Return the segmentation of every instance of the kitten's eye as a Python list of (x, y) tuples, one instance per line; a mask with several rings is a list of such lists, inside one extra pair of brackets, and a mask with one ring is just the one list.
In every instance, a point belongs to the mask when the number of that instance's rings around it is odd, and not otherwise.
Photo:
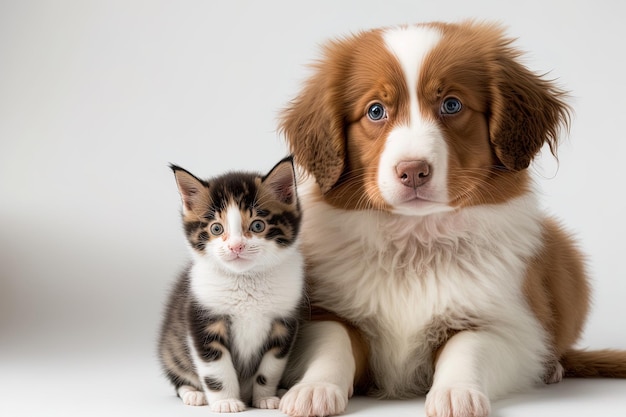
[(224, 232), (224, 228), (223, 227), (220, 223), (213, 223), (210, 227), (210, 231), (214, 236), (218, 236), (222, 234)]
[(259, 233), (263, 231), (265, 228), (265, 223), (261, 220), (256, 220), (252, 222), (250, 226), (250, 230), (255, 233)]
[(374, 103), (368, 108), (367, 112), (367, 115), (369, 119), (376, 122), (384, 119), (388, 116), (387, 115), (385, 108), (382, 104), (378, 103)]
[(462, 107), (462, 103), (458, 98), (454, 97), (446, 97), (442, 102), (440, 110), (441, 114), (446, 115), (456, 114), (461, 111)]

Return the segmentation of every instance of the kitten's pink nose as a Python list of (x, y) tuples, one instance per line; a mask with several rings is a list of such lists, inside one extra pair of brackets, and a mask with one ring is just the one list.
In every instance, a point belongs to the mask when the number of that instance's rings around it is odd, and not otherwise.
[(245, 247), (244, 243), (242, 242), (238, 242), (227, 245), (228, 246), (232, 253), (238, 254), (242, 253)]

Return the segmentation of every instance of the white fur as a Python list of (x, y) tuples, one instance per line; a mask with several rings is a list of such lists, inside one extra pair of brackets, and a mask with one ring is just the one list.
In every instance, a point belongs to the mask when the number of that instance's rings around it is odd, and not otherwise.
[(177, 389), (177, 393), (182, 400), (185, 405), (196, 406), (200, 406), (207, 405), (207, 401), (204, 392), (196, 390), (193, 386), (183, 385)]
[[(378, 187), (385, 201), (393, 207), (393, 211), (401, 214), (424, 215), (448, 210), (447, 173), (448, 150), (444, 139), (435, 122), (421, 118), (417, 92), (417, 82), (422, 62), (424, 58), (442, 36), (438, 31), (432, 28), (413, 27), (390, 30), (384, 33), (385, 45), (397, 58), (403, 71), (409, 95), (410, 109), (409, 124), (396, 127), (388, 135), (384, 149), (380, 157), (378, 171)], [(398, 180), (396, 170), (397, 163), (415, 160), (426, 160), (432, 168), (429, 182), (416, 190), (401, 184)]]
[[(240, 389), (236, 372), (232, 365), (232, 359), (229, 352), (225, 352), (219, 360), (208, 362), (203, 361), (199, 356), (196, 350), (191, 336), (188, 334), (187, 341), (196, 371), (204, 388), (204, 392), (209, 405), (212, 411), (219, 412), (237, 412), (245, 410), (245, 405), (240, 399)], [(211, 391), (204, 383), (204, 377), (210, 377), (218, 379), (223, 384), (223, 389), (219, 391)]]
[[(384, 200), (391, 206), (393, 212), (406, 215), (425, 215), (452, 210), (447, 204), (448, 200), (447, 181), (447, 170), (448, 150), (444, 139), (437, 127), (431, 122), (424, 121), (410, 126), (401, 126), (394, 129), (390, 132), (379, 160), (378, 173), (378, 187)], [(399, 182), (396, 167), (399, 162), (425, 160), (431, 165), (430, 181), (416, 189), (405, 186)]]
[[(251, 274), (229, 274), (208, 258), (202, 256), (196, 260), (190, 272), (191, 278), (191, 289), (196, 299), (217, 315), (224, 314), (230, 317), (233, 347), (241, 357), (250, 358), (260, 350), (267, 339), (273, 322), (278, 317), (286, 317), (293, 311), (300, 299), (303, 285), (303, 259), (295, 246), (290, 248), (281, 248), (281, 262), (263, 273)], [(191, 340), (188, 340), (192, 357), (201, 382), (205, 376), (214, 376), (225, 384), (221, 392), (212, 392), (205, 387), (209, 405), (214, 412), (231, 412), (242, 411), (245, 407), (239, 398), (248, 398), (251, 389), (253, 405), (262, 408), (277, 408), (279, 399), (274, 398), (276, 390), (286, 359), (278, 360), (282, 366), (267, 359), (272, 353), (265, 354), (259, 369), (268, 379), (267, 391), (254, 392), (256, 385), (253, 381), (242, 381), (243, 385), (239, 384), (230, 354), (226, 352), (219, 360), (207, 363), (199, 359)], [(273, 390), (272, 396), (268, 390)]]
[[(433, 28), (411, 26), (413, 27), (404, 27), (387, 30), (384, 34), (385, 46), (395, 55), (403, 70), (407, 87), (416, 87), (422, 62), (427, 53), (441, 40), (441, 33)], [(419, 111), (419, 105), (416, 88), (409, 88), (410, 113), (412, 122), (418, 119)]]
[[(540, 212), (534, 195), (529, 194), (498, 206), (480, 206), (422, 217), (406, 216), (381, 212), (340, 210), (323, 202), (316, 185), (309, 181), (300, 188), (304, 206), (303, 248), (310, 258), (313, 298), (325, 307), (354, 322), (369, 338), (371, 367), (382, 396), (398, 397), (417, 395), (427, 387), (415, 386), (415, 371), (431, 367), (432, 356), (424, 350), (424, 330), (434, 318), (480, 317), (478, 331), (458, 333), (442, 353), (427, 406), (438, 408), (451, 398), (494, 398), (540, 381), (543, 371), (543, 360), (548, 357), (544, 331), (526, 304), (522, 291), (526, 261), (537, 253), (541, 245)], [(315, 388), (322, 384), (336, 386), (347, 400), (345, 372), (353, 366), (341, 337), (324, 338), (318, 330), (313, 336), (316, 342), (315, 366), (305, 366), (307, 372), (298, 387), (307, 384)], [(297, 398), (294, 392), (289, 402), (305, 404), (306, 393)], [(479, 400), (480, 409), (488, 410), (488, 402)]]
[[(191, 289), (197, 299), (216, 314), (231, 315), (231, 326), (234, 337), (233, 342), (238, 352), (247, 357), (260, 349), (270, 331), (272, 323), (277, 317), (284, 317), (294, 310), (301, 298), (303, 283), (303, 259), (296, 246), (277, 249), (273, 256), (274, 266), (258, 273), (240, 274), (228, 273), (206, 257), (197, 257), (191, 270)], [(276, 245), (272, 241), (268, 245)]]
[(226, 247), (231, 248), (236, 245), (244, 243), (244, 239), (243, 234), (244, 232), (242, 222), (240, 209), (233, 202), (226, 209), (227, 226), (226, 231), (227, 236)]
[(280, 382), (288, 358), (278, 358), (272, 353), (268, 353), (263, 357), (256, 375), (262, 375), (266, 377), (266, 381), (265, 385), (261, 385), (255, 382), (252, 388), (252, 402), (254, 407), (266, 409), (274, 409), (278, 408), (279, 402), (277, 395), (277, 388)]

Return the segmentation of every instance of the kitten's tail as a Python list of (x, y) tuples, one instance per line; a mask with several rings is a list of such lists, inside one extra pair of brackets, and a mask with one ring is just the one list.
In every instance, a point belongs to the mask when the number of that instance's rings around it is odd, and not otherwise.
[(588, 351), (586, 350), (569, 350), (561, 357), (561, 364), (565, 369), (564, 377), (591, 378), (595, 377), (618, 378), (626, 378), (626, 351), (607, 349), (603, 350)]

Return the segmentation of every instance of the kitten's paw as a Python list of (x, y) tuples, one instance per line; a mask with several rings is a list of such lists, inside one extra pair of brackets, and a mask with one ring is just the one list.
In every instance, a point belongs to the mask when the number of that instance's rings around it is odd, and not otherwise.
[(490, 402), (486, 395), (475, 389), (463, 387), (453, 388), (435, 388), (428, 393), (425, 404), (426, 414), (429, 417), (485, 417), (489, 415), (490, 411)]
[(274, 397), (267, 397), (255, 399), (253, 401), (253, 407), (263, 409), (278, 409), (280, 401), (281, 400), (277, 397), (273, 396)]
[(337, 385), (330, 383), (298, 383), (287, 392), (280, 401), (280, 411), (293, 417), (330, 416), (339, 414), (343, 412), (347, 406), (348, 398), (347, 394)]
[(202, 406), (207, 405), (206, 397), (204, 393), (199, 391), (187, 391), (181, 394), (181, 399), (185, 405), (194, 406)]
[(222, 400), (218, 400), (210, 403), (210, 407), (211, 411), (221, 413), (231, 413), (244, 411), (246, 408), (245, 404), (241, 401), (237, 399), (226, 399)]

